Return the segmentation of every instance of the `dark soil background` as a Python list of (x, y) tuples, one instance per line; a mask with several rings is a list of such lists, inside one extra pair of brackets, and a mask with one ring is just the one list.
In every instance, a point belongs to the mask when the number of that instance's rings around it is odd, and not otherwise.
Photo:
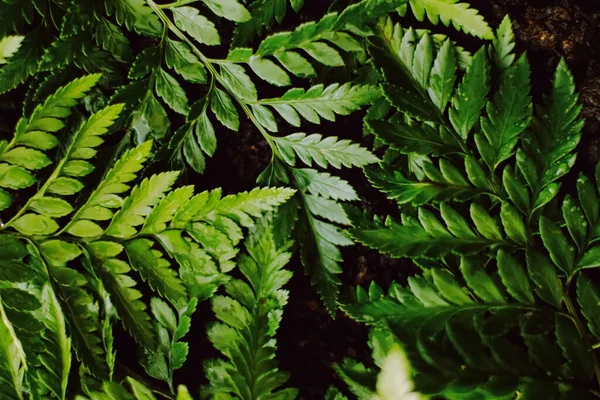
[[(505, 15), (509, 14), (513, 20), (518, 52), (527, 51), (532, 68), (532, 84), (534, 100), (539, 100), (549, 88), (553, 72), (560, 58), (564, 57), (574, 73), (582, 104), (586, 124), (575, 171), (567, 176), (567, 188), (579, 171), (591, 173), (600, 157), (600, 0), (470, 0), (473, 5), (495, 29)], [(349, 356), (367, 363), (371, 357), (366, 343), (367, 331), (364, 327), (351, 321), (339, 312), (334, 321), (325, 311), (298, 261), (294, 261), (290, 267), (296, 273), (288, 286), (290, 298), (278, 336), (279, 346), (278, 356), (282, 369), (291, 372), (289, 385), (299, 388), (302, 399), (323, 399), (329, 384), (345, 387), (331, 366)], [(219, 148), (214, 158), (207, 162), (207, 174), (198, 179), (201, 186), (222, 186), (225, 192), (229, 193), (252, 188), (258, 175), (270, 158), (270, 150), (257, 131), (247, 123), (238, 133), (223, 130), (219, 135)], [(403, 282), (416, 268), (403, 260), (394, 260), (362, 247), (344, 249), (343, 282), (347, 286), (366, 285), (373, 280), (385, 287), (393, 280)], [(185, 368), (177, 375), (193, 390), (198, 384), (200, 364), (193, 361), (213, 355), (204, 335), (205, 323), (211, 318), (209, 310), (200, 309), (189, 337), (191, 353)], [(352, 183), (361, 197), (361, 206), (372, 212), (384, 215), (394, 211), (395, 206), (368, 185), (360, 170), (344, 170), (341, 175)], [(368, 143), (363, 138), (360, 112), (332, 123), (302, 127), (308, 132), (321, 132)], [(318, 19), (332, 2), (323, 0), (307, 0), (299, 16), (290, 15), (279, 29), (292, 27), (299, 22)], [(443, 27), (438, 29), (449, 34), (469, 50), (475, 50), (483, 43), (478, 40)], [(429, 26), (409, 19), (402, 25)], [(261, 95), (269, 91), (269, 86), (259, 87)]]

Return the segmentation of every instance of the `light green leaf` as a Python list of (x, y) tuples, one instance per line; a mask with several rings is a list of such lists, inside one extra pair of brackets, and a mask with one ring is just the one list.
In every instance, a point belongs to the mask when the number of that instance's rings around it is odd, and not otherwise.
[(5, 64), (7, 60), (15, 54), (20, 47), (23, 40), (25, 36), (7, 36), (0, 39), (0, 64)]
[(254, 55), (250, 60), (249, 65), (252, 70), (262, 79), (277, 86), (287, 86), (291, 85), (291, 81), (287, 73), (282, 68), (278, 66), (272, 61), (268, 59), (264, 59)]
[(437, 24), (440, 20), (446, 26), (453, 25), (455, 29), (459, 29), (469, 34), (485, 39), (493, 39), (493, 31), (485, 21), (482, 16), (479, 15), (477, 10), (470, 8), (468, 3), (459, 3), (458, 0), (409, 0), (409, 3), (415, 16), (419, 21), (423, 21), (425, 14), (433, 24)]
[(97, 224), (88, 220), (79, 220), (70, 225), (68, 232), (74, 236), (83, 237), (94, 237), (102, 235), (104, 233), (104, 229)]
[(501, 73), (513, 64), (515, 57), (513, 51), (515, 46), (514, 35), (512, 27), (512, 22), (509, 16), (507, 14), (503, 19), (497, 30), (495, 37), (492, 41), (493, 57), (496, 66)]
[(75, 244), (59, 240), (49, 240), (38, 246), (42, 254), (52, 265), (59, 266), (64, 266), (66, 263), (75, 259), (82, 253), (79, 247)]
[(173, 219), (176, 212), (188, 202), (194, 193), (194, 186), (186, 186), (174, 190), (166, 196), (154, 207), (152, 211), (145, 220), (141, 233), (148, 233), (152, 234), (159, 233), (165, 230), (169, 222)]
[(280, 52), (274, 55), (280, 63), (290, 72), (296, 76), (303, 78), (311, 77), (317, 75), (311, 63), (299, 54), (295, 52), (291, 51)]
[(216, 45), (220, 44), (220, 40), (218, 32), (213, 23), (203, 16), (199, 14), (199, 10), (192, 7), (179, 7), (170, 9), (173, 13), (175, 24), (181, 29), (185, 31), (189, 34), (196, 40), (201, 43), (209, 45)]
[(41, 197), (33, 200), (30, 205), (31, 209), (42, 215), (55, 218), (64, 216), (69, 214), (73, 211), (73, 207), (67, 202), (61, 199), (52, 197)]
[(324, 138), (319, 134), (307, 135), (303, 133), (296, 133), (284, 137), (274, 138), (274, 142), (285, 161), (294, 167), (296, 160), (296, 154), (307, 166), (312, 166), (313, 160), (318, 165), (325, 168), (329, 165), (335, 168), (358, 166), (362, 166), (376, 162), (379, 159), (366, 149), (348, 140), (340, 140), (336, 137), (332, 136)]
[(132, 189), (130, 196), (126, 199), (121, 208), (115, 215), (112, 220), (110, 225), (106, 231), (107, 235), (119, 237), (129, 237), (135, 235), (136, 231), (135, 227), (144, 223), (144, 217), (150, 214), (151, 208), (159, 202), (167, 191), (171, 188), (180, 173), (175, 171), (171, 171), (154, 175), (146, 179)]
[(177, 328), (177, 319), (174, 312), (170, 306), (165, 302), (158, 298), (154, 297), (150, 300), (151, 308), (152, 313), (158, 322), (170, 331), (171, 335), (174, 335)]
[(275, 117), (271, 111), (267, 107), (260, 105), (251, 105), (253, 113), (257, 120), (260, 124), (262, 126), (266, 129), (272, 132), (277, 132), (278, 129)]
[(35, 214), (25, 214), (17, 219), (12, 225), (15, 229), (24, 234), (29, 236), (38, 235), (49, 235), (57, 231), (59, 227), (55, 221), (48, 217)]
[(23, 383), (26, 366), (26, 361), (23, 347), (16, 334), (12, 325), (8, 319), (4, 308), (0, 302), (0, 363), (2, 366), (0, 369), (0, 375), (3, 381), (3, 390), (7, 390), (6, 395), (16, 399), (23, 399)]
[(298, 189), (302, 191), (307, 191), (315, 195), (336, 200), (349, 201), (358, 199), (356, 192), (349, 183), (337, 177), (324, 172), (319, 172), (313, 169), (306, 169), (294, 168), (292, 171), (296, 181)]
[(234, 64), (221, 64), (221, 75), (224, 81), (224, 84), (228, 90), (228, 91), (241, 99), (249, 101), (257, 101), (257, 92), (255, 86), (250, 78), (246, 73), (244, 68), (242, 66)]
[(51, 182), (46, 192), (66, 196), (71, 195), (77, 193), (83, 189), (85, 185), (78, 180), (72, 178), (66, 177), (58, 177)]
[(327, 66), (333, 67), (340, 66), (344, 65), (344, 62), (340, 55), (338, 51), (324, 43), (320, 42), (311, 42), (301, 46), (302, 49), (306, 51), (309, 55), (317, 61)]

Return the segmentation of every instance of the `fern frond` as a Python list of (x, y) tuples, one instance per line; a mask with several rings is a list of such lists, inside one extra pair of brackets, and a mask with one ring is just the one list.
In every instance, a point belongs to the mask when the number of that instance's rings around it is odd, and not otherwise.
[(109, 226), (106, 231), (107, 235), (126, 238), (135, 235), (136, 232), (135, 227), (143, 224), (145, 218), (150, 214), (152, 209), (172, 186), (180, 173), (173, 171), (154, 175), (133, 188), (129, 197), (125, 199), (121, 208), (114, 216)]
[(254, 222), (252, 218), (257, 218), (267, 212), (271, 211), (276, 207), (286, 202), (296, 192), (292, 189), (284, 188), (256, 188), (249, 192), (242, 192), (237, 194), (224, 197), (212, 210), (213, 213), (226, 216), (244, 227), (250, 227), (254, 226)]
[(246, 280), (233, 280), (226, 285), (227, 294), (231, 297), (217, 296), (212, 299), (213, 311), (221, 322), (213, 324), (207, 332), (212, 344), (228, 359), (208, 362), (204, 365), (211, 385), (203, 390), (203, 394), (211, 398), (216, 397), (223, 392), (249, 399), (276, 396), (282, 398), (294, 398), (298, 390), (289, 388), (281, 389), (288, 377), (287, 373), (278, 370), (275, 358), (275, 342), (273, 338), (280, 324), (283, 308), (287, 301), (287, 291), (281, 289), (291, 277), (291, 272), (282, 269), (290, 259), (290, 253), (285, 252), (286, 247), (280, 248), (276, 247), (268, 221), (263, 220), (254, 229), (246, 245), (248, 255), (244, 254), (239, 257), (239, 267)]
[(0, 302), (0, 361), (2, 364), (2, 368), (0, 368), (0, 373), (2, 377), (2, 391), (7, 395), (17, 399), (23, 399), (23, 381), (26, 363), (24, 350), (20, 341), (17, 337), (13, 326), (7, 317), (5, 309)]
[[(44, 48), (47, 42), (44, 36), (46, 32), (43, 27), (39, 27), (26, 35), (18, 50), (0, 70), (0, 94), (3, 94), (15, 88), (26, 80), (38, 70), (38, 64), (44, 52)], [(4, 28), (10, 25), (0, 24)], [(1, 38), (5, 35), (0, 35)]]
[[(494, 96), (494, 102), (488, 102), (486, 107), (487, 117), (483, 117), (481, 121), (481, 127), (489, 145), (479, 145), (479, 150), (490, 169), (494, 169), (502, 162), (511, 156), (519, 136), (527, 127), (531, 120), (532, 106), (529, 94), (529, 65), (527, 60), (523, 55), (515, 64), (507, 69), (502, 76), (500, 87)], [(476, 134), (475, 140), (478, 144), (484, 141), (481, 135)]]
[(365, 105), (369, 104), (379, 97), (379, 92), (375, 87), (367, 85), (358, 85), (352, 86), (349, 82), (343, 85), (333, 84), (328, 86), (318, 85), (314, 86), (308, 90), (298, 89), (291, 89), (279, 98), (258, 100), (257, 104), (271, 107), (276, 111), (289, 123), (294, 126), (299, 127), (301, 123), (301, 117), (314, 124), (320, 123), (320, 118), (330, 121), (335, 121), (335, 115), (347, 115)]
[(534, 195), (531, 212), (546, 204), (557, 194), (560, 184), (554, 182), (566, 174), (574, 164), (576, 156), (572, 152), (580, 141), (583, 121), (579, 116), (582, 108), (578, 103), (578, 96), (575, 92), (573, 77), (565, 61), (561, 60), (555, 72), (551, 94), (545, 98), (543, 105), (537, 110), (533, 128), (530, 134), (525, 138), (524, 151), (517, 154), (517, 163), (522, 174), (525, 178)]
[(171, 269), (168, 261), (164, 258), (159, 250), (153, 249), (154, 244), (151, 240), (143, 239), (135, 239), (126, 243), (125, 248), (131, 265), (149, 285), (163, 296), (176, 305), (180, 305), (186, 300), (187, 296), (185, 288), (174, 270)]
[(493, 39), (493, 33), (491, 29), (482, 17), (478, 13), (475, 9), (469, 8), (469, 4), (465, 3), (459, 3), (458, 0), (408, 0), (416, 19), (423, 22), (425, 14), (433, 24), (437, 24), (440, 20), (446, 26), (453, 25), (456, 29), (484, 39)]
[(48, 283), (42, 290), (42, 313), (44, 317), (44, 324), (47, 328), (44, 335), (50, 345), (47, 350), (40, 358), (48, 373), (52, 375), (52, 379), (44, 379), (44, 382), (57, 398), (63, 399), (66, 398), (68, 380), (71, 364), (71, 339), (67, 336), (66, 321), (58, 299), (51, 286)]
[[(554, 381), (571, 388), (580, 387), (582, 395), (586, 398), (585, 383), (592, 375), (592, 362), (590, 356), (583, 356), (584, 342), (571, 320), (555, 312), (532, 306), (534, 298), (528, 278), (519, 262), (508, 254), (500, 250), (498, 262), (498, 272), (502, 277), (502, 283), (484, 268), (479, 259), (462, 258), (459, 274), (443, 269), (432, 268), (422, 277), (410, 277), (408, 289), (393, 283), (386, 296), (379, 286), (372, 284), (368, 292), (358, 287), (354, 304), (342, 307), (353, 317), (371, 324), (385, 320), (393, 333), (404, 344), (412, 366), (416, 371), (414, 376), (416, 389), (439, 395), (450, 394), (463, 376), (469, 376), (473, 389), (480, 393), (491, 395), (486, 389), (493, 382), (505, 382), (496, 388), (504, 393), (501, 398), (512, 398), (517, 391), (521, 392), (534, 383), (548, 385), (550, 394), (563, 392)], [(562, 369), (565, 362), (576, 362), (582, 369), (580, 374), (574, 376)], [(518, 335), (522, 341), (507, 340), (506, 334)], [(430, 378), (429, 368), (436, 370), (436, 381)], [(519, 273), (520, 282), (505, 275)], [(516, 301), (507, 300), (506, 291), (512, 295)], [(452, 347), (443, 347), (443, 341), (449, 341)]]
[(394, 199), (400, 204), (410, 203), (415, 206), (451, 200), (459, 202), (471, 199), (487, 192), (476, 187), (469, 177), (465, 177), (464, 173), (442, 158), (439, 163), (439, 168), (428, 162), (422, 163), (422, 169), (425, 176), (419, 180), (407, 178), (400, 172), (381, 169), (365, 170), (366, 176), (374, 187), (387, 194), (388, 198)]
[[(348, 208), (354, 228), (350, 232), (354, 239), (369, 247), (378, 249), (395, 257), (421, 257), (440, 258), (451, 252), (459, 254), (472, 254), (487, 248), (519, 246), (518, 244), (506, 239), (501, 228), (483, 207), (476, 203), (472, 203), (470, 209), (473, 230), (470, 223), (453, 208), (446, 203), (440, 203), (440, 209), (443, 225), (434, 214), (425, 208), (418, 208), (418, 219), (407, 217), (403, 219), (403, 223), (399, 223), (388, 217), (383, 225), (381, 222), (367, 222), (364, 218), (356, 217), (356, 213)], [(523, 224), (522, 220), (517, 222)]]
[(378, 161), (378, 158), (364, 148), (346, 139), (340, 140), (336, 137), (327, 137), (323, 139), (321, 134), (312, 134), (307, 136), (305, 133), (295, 133), (285, 137), (273, 138), (275, 144), (282, 157), (291, 165), (294, 166), (296, 162), (296, 154), (307, 166), (312, 166), (313, 161), (318, 165), (324, 168), (329, 165), (339, 169), (343, 165), (347, 167), (367, 165)]
[(134, 30), (142, 34), (156, 37), (160, 36), (162, 29), (162, 25), (158, 18), (148, 6), (144, 0), (108, 0), (106, 8), (109, 15), (114, 15), (117, 21), (121, 25), (125, 25), (130, 30)]
[(336, 200), (349, 201), (358, 199), (356, 192), (348, 182), (324, 172), (319, 172), (313, 169), (294, 169), (293, 172), (296, 183), (300, 191), (307, 191), (313, 195)]

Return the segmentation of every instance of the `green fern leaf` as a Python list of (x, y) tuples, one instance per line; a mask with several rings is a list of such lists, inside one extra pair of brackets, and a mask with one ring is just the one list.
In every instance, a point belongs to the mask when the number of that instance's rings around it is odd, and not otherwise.
[(94, 375), (100, 378), (108, 377), (108, 369), (104, 358), (105, 352), (101, 346), (100, 329), (98, 310), (88, 307), (95, 302), (85, 287), (88, 283), (86, 277), (78, 272), (67, 268), (53, 267), (49, 270), (51, 275), (57, 284), (55, 288), (61, 301), (61, 306), (65, 312), (65, 316), (69, 322), (70, 330), (78, 358)]
[(126, 243), (125, 248), (130, 260), (131, 265), (150, 286), (170, 301), (175, 305), (180, 305), (185, 301), (187, 296), (184, 285), (177, 277), (176, 273), (171, 269), (168, 261), (162, 257), (162, 253), (158, 250), (152, 248), (154, 244), (151, 240), (143, 239), (136, 239)]
[(320, 134), (312, 134), (307, 136), (305, 133), (296, 133), (285, 137), (273, 138), (275, 145), (282, 156), (290, 165), (294, 166), (296, 162), (296, 154), (307, 166), (312, 166), (313, 160), (318, 165), (324, 168), (329, 165), (339, 169), (343, 165), (347, 167), (367, 165), (378, 161), (378, 158), (367, 150), (348, 140), (340, 140), (336, 137), (327, 137), (323, 139)]
[(0, 64), (5, 64), (7, 60), (13, 56), (17, 51), (20, 47), (24, 38), (23, 36), (13, 35), (15, 36), (8, 36), (0, 39)]
[(450, 121), (457, 132), (463, 139), (467, 139), (470, 131), (478, 120), (482, 109), (486, 103), (486, 99), (489, 89), (489, 66), (486, 56), (485, 49), (481, 48), (474, 56), (472, 62), (459, 85), (455, 94), (452, 100), (452, 107), (449, 112)]
[(240, 123), (238, 113), (231, 97), (224, 91), (218, 88), (216, 88), (213, 94), (210, 104), (211, 110), (223, 125), (232, 130), (237, 131)]
[[(44, 52), (44, 47), (46, 43), (44, 36), (46, 33), (42, 26), (27, 34), (21, 44), (20, 48), (0, 70), (0, 94), (3, 94), (15, 88), (20, 84), (24, 82), (38, 70), (38, 64)], [(4, 27), (6, 25), (0, 24)]]
[(16, 335), (13, 327), (7, 317), (4, 307), (0, 303), (0, 359), (2, 363), (2, 368), (0, 368), (0, 373), (2, 377), (2, 381), (1, 385), (3, 393), (12, 398), (23, 399), (23, 381), (25, 370), (25, 354), (21, 343)]
[(96, 26), (95, 37), (96, 44), (113, 55), (117, 61), (126, 62), (130, 62), (132, 53), (129, 40), (127, 38), (123, 33), (121, 29), (105, 18), (101, 18)]
[(256, 188), (249, 192), (242, 192), (237, 194), (224, 197), (213, 209), (214, 213), (227, 216), (239, 224), (245, 227), (255, 226), (252, 218), (258, 218), (264, 213), (272, 210), (285, 202), (294, 195), (295, 190), (286, 188)]
[(144, 218), (151, 213), (151, 208), (157, 204), (174, 183), (180, 173), (173, 171), (158, 174), (146, 179), (132, 190), (130, 196), (123, 202), (123, 206), (114, 216), (109, 227), (105, 230), (107, 235), (118, 237), (130, 237), (135, 235), (136, 231), (135, 227), (143, 224)]
[(199, 13), (197, 9), (190, 7), (179, 7), (172, 9), (175, 24), (181, 29), (187, 32), (196, 40), (201, 43), (209, 45), (216, 45), (220, 44), (220, 38), (218, 32), (213, 23)]
[(141, 294), (138, 290), (134, 289), (135, 281), (126, 273), (130, 271), (129, 265), (121, 260), (115, 259), (106, 259), (95, 265), (96, 268), (102, 280), (114, 303), (124, 327), (134, 338), (138, 343), (150, 349), (154, 347), (154, 337), (150, 319), (146, 311), (146, 305), (140, 300)]
[(307, 191), (314, 195), (335, 200), (340, 200), (344, 201), (357, 200), (358, 196), (353, 188), (348, 182), (324, 172), (319, 172), (313, 169), (300, 169), (296, 168), (292, 170), (298, 189), (303, 192)]
[(165, 54), (165, 61), (168, 67), (173, 69), (180, 75), (189, 82), (202, 84), (206, 83), (207, 79), (206, 71), (203, 64), (201, 64), (197, 57), (192, 53), (187, 45), (182, 42), (168, 39)]
[(50, 286), (46, 285), (42, 290), (42, 313), (44, 317), (44, 323), (47, 329), (45, 335), (47, 340), (52, 347), (48, 346), (48, 351), (42, 355), (41, 360), (42, 363), (53, 377), (52, 384), (48, 384), (48, 378), (43, 381), (55, 395), (57, 397), (62, 399), (66, 398), (68, 380), (71, 364), (71, 340), (67, 335), (65, 318), (57, 297)]
[(532, 211), (537, 209), (552, 199), (557, 193), (560, 185), (554, 182), (568, 172), (573, 165), (576, 157), (572, 152), (579, 142), (583, 125), (583, 121), (579, 116), (582, 106), (577, 104), (578, 97), (576, 93), (573, 78), (564, 60), (561, 60), (555, 73), (552, 92), (545, 100), (544, 104), (538, 112), (542, 114), (538, 119), (534, 119), (534, 127), (525, 147), (526, 152), (517, 155), (517, 163), (523, 175), (534, 192)]
[(452, 199), (456, 201), (462, 201), (470, 199), (481, 194), (480, 190), (470, 184), (460, 171), (442, 158), (439, 169), (429, 162), (423, 163), (422, 167), (427, 179), (417, 181), (406, 178), (400, 171), (387, 171), (382, 169), (366, 170), (366, 176), (374, 187), (387, 194), (388, 198), (394, 199), (400, 204), (410, 203), (416, 206), (427, 204), (433, 201), (442, 202)]
[(455, 51), (450, 40), (446, 40), (438, 52), (431, 70), (430, 79), (430, 86), (428, 92), (431, 99), (441, 112), (444, 112), (453, 92), (456, 75), (456, 58)]
[(442, 218), (447, 226), (442, 225), (435, 215), (424, 208), (420, 208), (418, 214), (418, 221), (411, 219), (401, 225), (388, 217), (384, 225), (377, 223), (353, 220), (354, 229), (350, 231), (352, 236), (359, 242), (369, 247), (378, 249), (395, 257), (428, 257), (439, 258), (450, 252), (455, 252), (461, 254), (473, 254), (487, 247), (504, 246), (511, 246), (510, 242), (508, 242), (499, 235), (500, 231), (497, 225), (483, 209), (471, 207), (471, 216), (477, 229), (478, 234), (473, 231), (464, 218), (446, 203), (441, 203), (440, 208)]
[(312, 123), (320, 124), (320, 118), (330, 121), (335, 121), (335, 115), (347, 115), (365, 105), (369, 104), (379, 97), (379, 91), (375, 87), (368, 85), (358, 85), (352, 86), (349, 82), (343, 85), (333, 84), (328, 86), (318, 85), (314, 86), (307, 91), (297, 88), (289, 90), (280, 98), (259, 100), (258, 104), (272, 107), (289, 123), (296, 127), (300, 126), (301, 117)]
[[(480, 147), (480, 152), (491, 170), (496, 168), (498, 164), (510, 157), (517, 142), (519, 135), (524, 131), (531, 121), (532, 106), (529, 94), (529, 64), (523, 55), (515, 64), (504, 72), (499, 90), (494, 97), (494, 102), (487, 102), (487, 117), (482, 117), (481, 126), (492, 151), (484, 151), (484, 148)], [(475, 139), (477, 143), (484, 139), (476, 134)]]
[(508, 15), (503, 18), (503, 19), (492, 42), (494, 64), (501, 73), (512, 65), (515, 59), (513, 52), (515, 46), (514, 35), (512, 28), (512, 21)]
[(421, 125), (406, 122), (403, 116), (397, 114), (388, 121), (383, 121), (371, 120), (366, 122), (367, 128), (375, 133), (376, 136), (393, 149), (405, 154), (412, 153), (437, 156), (454, 153), (461, 152), (460, 144), (457, 141), (445, 127), (435, 127), (425, 124)]
[[(228, 360), (210, 361), (206, 364), (210, 386), (203, 389), (203, 395), (211, 398), (224, 392), (238, 395), (243, 398), (274, 397), (288, 399), (294, 398), (297, 393), (296, 389), (283, 389), (279, 388), (288, 380), (288, 374), (279, 370), (275, 358), (275, 342), (274, 337), (281, 320), (282, 309), (287, 301), (287, 292), (282, 288), (291, 277), (291, 272), (282, 269), (289, 261), (291, 255), (285, 252), (286, 247), (277, 249), (267, 220), (263, 220), (255, 228), (251, 234), (246, 245), (248, 254), (239, 256), (239, 267), (248, 282), (236, 279), (225, 286), (230, 297), (219, 296), (213, 297), (212, 306), (217, 318), (222, 321), (211, 326), (208, 331), (209, 340)], [(213, 365), (218, 365), (224, 375), (218, 376), (213, 371)]]
[(425, 14), (433, 24), (437, 24), (440, 20), (446, 26), (453, 25), (456, 29), (460, 29), (469, 34), (480, 37), (484, 39), (493, 39), (493, 34), (492, 30), (476, 10), (469, 8), (469, 4), (465, 3), (458, 3), (458, 0), (408, 0), (415, 17), (420, 21), (423, 21)]
[(98, 214), (102, 215), (106, 215), (106, 219), (110, 219), (112, 216), (110, 209), (122, 207), (123, 203), (123, 199), (117, 195), (130, 189), (126, 184), (135, 178), (135, 173), (141, 169), (144, 161), (149, 155), (152, 146), (152, 142), (145, 142), (145, 143), (124, 153), (122, 157), (116, 162), (113, 168), (108, 171), (103, 180), (98, 187), (90, 196), (87, 201), (77, 212), (69, 223), (64, 229), (73, 235), (83, 237), (91, 237), (100, 235), (103, 231), (101, 227), (90, 220), (98, 220)]

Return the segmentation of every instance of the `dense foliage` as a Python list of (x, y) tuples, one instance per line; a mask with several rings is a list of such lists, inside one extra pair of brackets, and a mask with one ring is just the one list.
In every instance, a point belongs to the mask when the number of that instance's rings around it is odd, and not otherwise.
[[(574, 165), (583, 124), (571, 74), (564, 60), (558, 65), (550, 92), (534, 110), (530, 93), (530, 69), (526, 56), (515, 54), (512, 27), (507, 17), (495, 33), (477, 12), (456, 0), (336, 0), (321, 19), (284, 30), (277, 26), (294, 13), (302, 13), (304, 0), (179, 0), (169, 4), (146, 0), (0, 0), (0, 108), (21, 115), (0, 128), (0, 398), (191, 399), (190, 391), (205, 399), (293, 399), (299, 395), (276, 360), (277, 334), (288, 301), (289, 261), (296, 252), (331, 318), (339, 307), (351, 318), (371, 326), (372, 366), (348, 360), (334, 368), (349, 388), (330, 388), (326, 398), (343, 400), (347, 390), (359, 398), (388, 400), (439, 397), (451, 399), (580, 399), (600, 397), (600, 367), (594, 353), (600, 332), (598, 306), (600, 291), (588, 269), (600, 266), (597, 243), (600, 218), (600, 178), (581, 176), (573, 190), (561, 190), (561, 181)], [(219, 136), (247, 127), (258, 130), (271, 153), (270, 163), (258, 177), (256, 189), (223, 196), (220, 189), (193, 186), (200, 174), (219, 174), (208, 169), (206, 160), (216, 154)], [(357, 242), (395, 257), (411, 258), (422, 273), (384, 289), (374, 283), (340, 298), (341, 249)], [(191, 362), (203, 363), (202, 388), (175, 387), (174, 373), (185, 364), (189, 350), (186, 340), (197, 307), (209, 301), (215, 321), (206, 323), (206, 337), (220, 356)], [(335, 174), (352, 166), (362, 168), (371, 184), (399, 204), (401, 219), (372, 216), (346, 203), (360, 199), (352, 185)], [(319, 130), (320, 121), (334, 121), (367, 106), (363, 131), (374, 143), (374, 151), (343, 136)], [(440, 23), (489, 42), (473, 54), (447, 36), (394, 23), (409, 13), (420, 22)], [(115, 334), (122, 328), (136, 347), (143, 375), (121, 359)]]

